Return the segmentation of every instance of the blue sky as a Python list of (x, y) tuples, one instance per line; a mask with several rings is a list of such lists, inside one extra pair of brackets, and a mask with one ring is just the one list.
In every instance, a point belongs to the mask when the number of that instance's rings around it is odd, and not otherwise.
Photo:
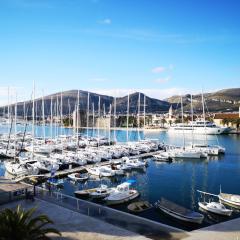
[(40, 96), (43, 88), (45, 94), (63, 90), (80, 89), (115, 95), (123, 95), (129, 91), (140, 90), (151, 96), (162, 99), (173, 94), (189, 92), (210, 91), (223, 88), (240, 87), (240, 1), (234, 0), (101, 0), (0, 0), (0, 92), (2, 96), (0, 102), (6, 97), (6, 87), (10, 86), (12, 90), (16, 88), (20, 98), (30, 98), (33, 80)]

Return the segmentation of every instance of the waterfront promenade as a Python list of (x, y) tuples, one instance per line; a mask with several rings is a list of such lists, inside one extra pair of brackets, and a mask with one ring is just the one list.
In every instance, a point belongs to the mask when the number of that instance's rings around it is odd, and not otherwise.
[[(13, 208), (20, 204), (21, 204), (23, 208), (27, 209), (31, 207), (37, 207), (36, 214), (47, 214), (50, 218), (55, 223), (54, 227), (58, 229), (62, 233), (62, 237), (56, 237), (55, 234), (53, 239), (68, 239), (75, 240), (79, 239), (90, 240), (125, 240), (129, 239), (140, 240), (144, 240), (151, 239), (145, 236), (141, 235), (132, 231), (127, 230), (97, 219), (84, 215), (80, 213), (58, 205), (38, 199), (37, 198), (34, 202), (22, 200), (13, 202), (0, 206), (0, 210), (7, 208)], [(175, 240), (182, 239), (189, 235), (183, 231), (181, 232), (169, 232), (169, 234), (160, 235), (155, 237), (149, 236), (153, 239), (161, 240), (162, 239), (168, 239)], [(122, 220), (127, 223), (127, 218)]]
[[(62, 237), (51, 236), (55, 239), (62, 239), (77, 240), (81, 239), (88, 240), (124, 240), (128, 239), (141, 240), (153, 239), (158, 240), (166, 239), (177, 240), (240, 240), (240, 218), (224, 222), (190, 232), (182, 231), (174, 232), (176, 231), (170, 231), (166, 234), (155, 236), (151, 235), (147, 236), (113, 225), (101, 220), (91, 217), (61, 206), (37, 198), (34, 202), (22, 200), (9, 203), (0, 206), (0, 210), (7, 208), (13, 208), (20, 204), (26, 209), (33, 207), (37, 207), (36, 214), (47, 214), (54, 222), (57, 229), (62, 233)], [(123, 219), (127, 224), (128, 219)]]

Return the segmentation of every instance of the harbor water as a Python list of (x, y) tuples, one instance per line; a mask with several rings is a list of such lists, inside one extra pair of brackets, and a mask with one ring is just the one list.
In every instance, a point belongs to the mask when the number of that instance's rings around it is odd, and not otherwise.
[[(56, 190), (69, 195), (74, 196), (74, 191), (81, 189), (85, 189), (99, 186), (99, 184), (105, 184), (109, 186), (115, 186), (129, 179), (134, 180), (132, 187), (137, 189), (140, 193), (139, 199), (148, 201), (153, 204), (162, 197), (172, 201), (195, 211), (199, 211), (198, 202), (201, 198), (197, 190), (218, 194), (221, 186), (222, 192), (236, 194), (240, 194), (240, 136), (236, 135), (230, 135), (208, 136), (194, 136), (194, 140), (191, 135), (185, 137), (185, 144), (191, 144), (193, 140), (196, 143), (202, 143), (207, 140), (209, 144), (218, 144), (226, 148), (226, 153), (223, 155), (199, 159), (181, 159), (168, 163), (156, 162), (151, 159), (147, 159), (149, 165), (146, 169), (139, 171), (131, 171), (122, 177), (119, 176), (111, 178), (91, 179), (83, 183), (74, 183), (67, 179), (64, 179), (64, 187)], [(201, 226), (193, 226), (171, 219), (154, 208), (139, 215), (141, 216), (180, 228), (188, 230), (195, 229), (199, 227), (210, 225), (222, 221), (229, 220), (229, 218), (222, 218), (212, 215), (204, 213), (205, 217), (204, 221)], [(182, 146), (183, 144), (183, 134), (170, 134), (164, 131), (151, 131), (142, 132), (130, 131), (129, 136), (130, 141), (135, 141), (141, 138), (159, 139), (161, 141), (168, 144)], [(52, 131), (47, 125), (45, 130), (46, 136), (61, 134), (73, 134), (72, 129), (66, 129), (58, 128)], [(118, 142), (125, 142), (127, 134), (125, 130), (116, 130), (115, 134), (111, 131), (111, 137), (116, 136)], [(36, 135), (41, 136), (43, 131), (42, 126), (36, 127)], [(120, 205), (113, 207), (127, 212), (127, 205)], [(96, 130), (89, 129), (89, 136), (93, 136), (99, 133)], [(100, 136), (108, 136), (108, 131), (100, 130)], [(0, 169), (0, 175), (4, 175), (4, 166), (1, 162)], [(238, 212), (235, 210), (231, 218), (239, 216)], [(6, 132), (7, 127), (2, 127), (1, 131)], [(23, 130), (23, 126), (18, 126), (18, 131)], [(86, 135), (86, 128), (80, 132)]]

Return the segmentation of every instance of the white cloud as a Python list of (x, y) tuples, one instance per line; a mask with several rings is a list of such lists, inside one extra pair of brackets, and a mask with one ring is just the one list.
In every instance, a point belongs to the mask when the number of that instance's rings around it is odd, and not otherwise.
[(159, 66), (152, 69), (153, 74), (154, 73), (160, 73), (165, 71), (166, 69), (166, 68), (162, 66)]
[(110, 25), (112, 22), (110, 18), (105, 18), (107, 19), (100, 20), (99, 23), (102, 24), (106, 25)]

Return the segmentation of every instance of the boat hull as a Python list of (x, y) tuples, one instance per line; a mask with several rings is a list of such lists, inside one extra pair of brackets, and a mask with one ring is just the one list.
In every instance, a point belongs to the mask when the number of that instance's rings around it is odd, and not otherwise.
[(133, 194), (128, 197), (121, 199), (115, 200), (111, 199), (110, 201), (110, 199), (108, 200), (107, 198), (106, 203), (108, 205), (115, 205), (120, 204), (131, 201), (132, 200), (138, 197), (139, 195), (139, 193), (137, 192)]
[(218, 209), (209, 207), (204, 203), (200, 202), (198, 203), (199, 205), (199, 207), (206, 211), (216, 214), (226, 216), (230, 216), (232, 214), (232, 210), (228, 209), (224, 210), (226, 211)]
[(198, 218), (185, 217), (185, 216), (177, 214), (174, 212), (170, 210), (163, 207), (158, 206), (158, 207), (161, 211), (174, 218), (187, 222), (195, 223), (200, 224), (202, 223), (204, 217)]

